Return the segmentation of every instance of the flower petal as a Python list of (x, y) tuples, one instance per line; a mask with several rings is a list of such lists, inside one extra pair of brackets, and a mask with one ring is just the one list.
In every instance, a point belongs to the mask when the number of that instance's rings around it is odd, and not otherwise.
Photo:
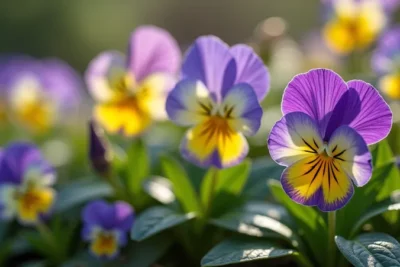
[(83, 222), (87, 225), (94, 225), (102, 228), (103, 229), (110, 230), (114, 228), (115, 224), (115, 208), (110, 204), (102, 200), (96, 200), (91, 202), (86, 205), (82, 212), (82, 218)]
[(56, 191), (52, 188), (48, 187), (33, 189), (27, 191), (21, 198), (17, 200), (17, 210), (18, 208), (17, 216), (20, 223), (25, 225), (29, 225), (37, 223), (42, 217), (41, 216), (49, 213), (51, 209), (55, 199), (56, 195)]
[(139, 100), (133, 97), (130, 97), (115, 103), (103, 104), (99, 104), (95, 106), (94, 113), (94, 117), (97, 122), (108, 132), (114, 134), (120, 133), (126, 136), (136, 136), (142, 133), (150, 126), (152, 121), (149, 112), (143, 104), (137, 101)]
[(295, 76), (285, 89), (282, 102), (282, 110), (285, 115), (291, 112), (303, 112), (307, 114), (316, 121), (321, 131), (322, 136), (325, 136), (325, 130), (328, 122), (331, 116), (332, 111), (341, 97), (347, 90), (347, 86), (340, 76), (331, 70), (323, 69), (314, 69), (306, 73)]
[(323, 146), (323, 141), (319, 132), (319, 130), (316, 124), (312, 118), (306, 114), (301, 112), (294, 112), (286, 115), (279, 121), (274, 126), (272, 129), (268, 139), (268, 145), (271, 157), (279, 164), (286, 166), (288, 166), (300, 160), (316, 154)]
[(169, 94), (166, 103), (166, 111), (170, 119), (176, 123), (184, 126), (195, 125), (204, 121), (214, 108), (215, 104), (210, 95), (210, 93), (201, 81), (200, 81), (186, 79), (179, 82)]
[[(119, 91), (113, 90), (114, 85), (126, 75), (126, 60), (124, 55), (116, 51), (108, 51), (100, 54), (91, 61), (89, 65), (85, 74), (85, 80), (88, 87), (90, 93), (95, 100), (99, 102), (105, 102), (109, 101), (115, 97), (118, 92)], [(135, 77), (132, 75), (132, 84)]]
[(392, 113), (388, 105), (373, 86), (365, 82), (358, 80), (348, 81), (348, 85), (350, 89), (354, 89), (358, 94), (360, 99), (361, 104), (360, 111), (357, 115), (351, 122), (349, 126), (356, 130), (364, 139), (368, 145), (378, 142), (383, 139), (389, 134), (392, 124)]
[(253, 89), (257, 97), (259, 102), (261, 102), (269, 91), (270, 82), (269, 73), (267, 68), (257, 54), (253, 50), (252, 48), (246, 45), (239, 44), (232, 47), (230, 51), (234, 58), (235, 58), (237, 70), (235, 83), (246, 83), (250, 85)]
[(372, 173), (371, 155), (368, 149), (368, 146), (362, 137), (353, 129), (345, 125), (338, 128), (333, 134), (328, 145), (328, 149), (340, 168), (352, 179), (356, 186), (360, 187), (365, 185), (370, 180)]
[(395, 74), (393, 75), (387, 75), (382, 77), (379, 81), (379, 87), (386, 95), (395, 100), (400, 100), (400, 76)]
[(228, 45), (215, 36), (204, 36), (196, 39), (195, 43), (189, 48), (182, 66), (182, 73), (184, 78), (202, 81), (204, 85), (209, 89), (217, 101), (221, 98), (221, 90), (225, 87), (231, 87), (236, 76), (236, 65), (230, 52)]
[(158, 27), (146, 25), (148, 26), (140, 26), (132, 33), (129, 46), (128, 67), (139, 82), (149, 75), (155, 73), (159, 73), (176, 74), (178, 70), (181, 58), (179, 46), (174, 38), (165, 30)]
[(218, 168), (226, 168), (237, 164), (244, 159), (248, 152), (248, 144), (243, 135), (230, 129), (228, 123), (221, 118), (210, 118), (210, 119), (189, 130), (186, 135), (181, 144), (181, 153), (187, 160), (201, 167), (207, 167), (214, 166)]
[(122, 201), (119, 201), (114, 204), (115, 212), (115, 221), (116, 219), (115, 227), (119, 230), (123, 232), (128, 232), (131, 228), (133, 224), (134, 220), (134, 215), (132, 207), (127, 203)]
[(247, 84), (243, 83), (241, 84), (237, 84), (226, 92), (226, 93), (220, 107), (220, 113), (229, 118), (229, 122), (231, 126), (234, 130), (242, 132), (246, 135), (254, 135), (258, 130), (260, 128), (263, 111), (258, 101), (257, 96), (254, 91), (252, 87)]

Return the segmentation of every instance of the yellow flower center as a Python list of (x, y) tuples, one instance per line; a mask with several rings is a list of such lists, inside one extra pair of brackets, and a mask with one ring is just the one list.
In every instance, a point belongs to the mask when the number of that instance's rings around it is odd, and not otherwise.
[(25, 103), (22, 105), (15, 111), (16, 115), (16, 119), (23, 125), (32, 130), (36, 132), (44, 132), (50, 128), (54, 120), (54, 111), (51, 105), (45, 101), (41, 101), (33, 101)]
[(383, 77), (379, 82), (380, 89), (391, 98), (396, 100), (400, 100), (400, 75), (398, 74), (391, 74), (393, 75), (388, 75)]
[(93, 253), (99, 256), (110, 256), (114, 255), (117, 250), (118, 246), (116, 245), (118, 244), (116, 235), (112, 232), (103, 231), (99, 231), (99, 232), (96, 236), (91, 245), (91, 249)]

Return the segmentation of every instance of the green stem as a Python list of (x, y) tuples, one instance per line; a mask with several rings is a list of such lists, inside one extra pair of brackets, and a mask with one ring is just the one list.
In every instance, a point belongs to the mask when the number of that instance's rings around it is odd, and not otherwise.
[(206, 209), (205, 210), (205, 218), (207, 218), (211, 215), (212, 205), (213, 200), (215, 193), (215, 189), (218, 177), (218, 169), (213, 167), (211, 167), (212, 175), (211, 183), (210, 184), (209, 195)]
[(64, 259), (64, 251), (60, 250), (58, 245), (53, 233), (47, 225), (40, 221), (36, 224), (36, 227), (41, 236), (49, 245), (52, 249), (56, 260), (58, 262), (62, 262)]
[(328, 212), (328, 260), (328, 267), (335, 267), (336, 253), (335, 237), (336, 229), (336, 211), (330, 211), (332, 212)]

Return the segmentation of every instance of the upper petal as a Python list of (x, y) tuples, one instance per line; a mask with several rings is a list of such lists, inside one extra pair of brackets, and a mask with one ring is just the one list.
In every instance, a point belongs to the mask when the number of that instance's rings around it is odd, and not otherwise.
[(243, 83), (241, 84), (237, 84), (228, 90), (224, 97), (223, 101), (220, 107), (220, 112), (222, 116), (226, 116), (229, 120), (230, 125), (236, 130), (242, 132), (246, 135), (254, 135), (258, 130), (260, 128), (263, 111), (259, 103), (256, 95), (252, 87), (247, 84)]
[(246, 83), (250, 85), (253, 89), (260, 103), (264, 98), (269, 90), (270, 82), (269, 73), (267, 68), (264, 64), (260, 57), (254, 52), (252, 48), (246, 45), (239, 44), (232, 47), (230, 51), (235, 59), (236, 63), (236, 78), (235, 83)]
[(86, 205), (82, 212), (82, 219), (86, 225), (95, 225), (107, 230), (110, 230), (114, 228), (116, 219), (115, 213), (115, 209), (112, 204), (107, 203), (103, 200), (96, 200), (91, 202)]
[(360, 187), (366, 184), (371, 177), (372, 173), (371, 155), (368, 149), (368, 147), (361, 135), (360, 135), (353, 129), (345, 125), (338, 128), (333, 134), (329, 142), (328, 147), (329, 151), (337, 164), (344, 170), (348, 177), (352, 179), (355, 184)]
[(208, 90), (214, 94), (215, 98), (219, 100), (223, 87), (230, 87), (232, 86), (236, 76), (236, 65), (230, 52), (228, 45), (226, 44), (217, 37), (213, 36), (204, 36), (196, 39), (193, 45), (188, 50), (182, 66), (182, 71), (183, 77), (195, 80), (199, 80), (203, 82)]
[(284, 115), (291, 112), (303, 112), (307, 114), (316, 121), (321, 131), (322, 136), (324, 136), (326, 127), (331, 115), (332, 111), (341, 97), (347, 90), (347, 85), (337, 73), (327, 69), (313, 69), (306, 73), (295, 76), (285, 89), (282, 102), (282, 111)]
[(132, 33), (129, 46), (128, 67), (133, 73), (137, 80), (140, 81), (149, 75), (158, 72), (172, 74), (176, 74), (178, 70), (181, 58), (181, 55), (179, 47), (176, 41), (172, 36), (172, 35), (165, 30), (155, 26), (140, 26)]
[(209, 92), (202, 82), (188, 79), (184, 79), (178, 83), (172, 91), (168, 95), (166, 103), (166, 111), (170, 119), (176, 123), (185, 126), (198, 124), (209, 116), (214, 108), (215, 103), (211, 97)]
[(348, 81), (348, 85), (350, 89), (354, 89), (359, 95), (360, 107), (360, 111), (351, 122), (348, 124), (360, 134), (368, 145), (378, 142), (386, 137), (390, 132), (392, 125), (392, 113), (389, 106), (373, 86), (365, 82), (358, 80)]
[(85, 74), (85, 80), (88, 87), (89, 91), (93, 98), (100, 102), (105, 102), (110, 100), (114, 97), (116, 93), (113, 89), (114, 84), (118, 82), (126, 73), (126, 60), (124, 55), (116, 51), (108, 51), (100, 54), (96, 57), (90, 62)]
[(128, 203), (121, 201), (119, 201), (114, 204), (116, 221), (116, 228), (123, 232), (126, 232), (130, 230), (133, 224), (134, 220), (134, 213), (132, 208)]
[(279, 121), (274, 126), (272, 129), (268, 139), (268, 145), (270, 154), (273, 160), (282, 165), (288, 166), (300, 160), (317, 154), (317, 153), (323, 146), (323, 142), (318, 127), (312, 118), (306, 114), (301, 112), (294, 112), (286, 115)]

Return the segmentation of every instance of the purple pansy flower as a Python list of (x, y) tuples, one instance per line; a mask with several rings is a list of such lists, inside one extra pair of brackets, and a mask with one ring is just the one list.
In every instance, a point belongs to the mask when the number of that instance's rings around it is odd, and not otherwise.
[(55, 173), (51, 166), (43, 157), (39, 150), (33, 144), (22, 142), (16, 142), (7, 146), (2, 152), (0, 158), (0, 217), (3, 219), (11, 219), (16, 217), (21, 224), (36, 224), (45, 215), (49, 213), (54, 202), (56, 193), (51, 187), (54, 183), (56, 178)]
[(97, 257), (107, 259), (113, 259), (118, 255), (120, 247), (124, 247), (127, 243), (127, 232), (130, 231), (134, 221), (134, 213), (132, 208), (129, 204), (120, 201), (113, 204), (109, 204), (102, 200), (96, 200), (87, 204), (82, 213), (83, 226), (82, 235), (83, 240), (90, 242), (90, 252)]
[(400, 100), (400, 26), (396, 26), (385, 33), (380, 40), (376, 49), (375, 50), (371, 59), (371, 63), (372, 67), (376, 73), (380, 76), (379, 83), (379, 88), (386, 94), (393, 99)]
[(105, 51), (92, 60), (88, 67), (85, 77), (89, 90), (96, 102), (94, 110), (94, 118), (108, 133), (121, 133), (127, 136), (135, 136), (144, 132), (151, 124), (153, 120), (160, 120), (166, 117), (164, 108), (166, 95), (173, 86), (181, 59), (180, 50), (176, 41), (166, 30), (153, 26), (140, 26), (131, 35), (129, 46), (126, 56), (116, 51)]
[(392, 114), (389, 107), (376, 90), (368, 83), (358, 80), (344, 82), (341, 77), (331, 70), (323, 69), (315, 69), (306, 73), (295, 76), (286, 88), (283, 96), (282, 105), (283, 118), (275, 124), (269, 136), (268, 143), (271, 157), (279, 164), (287, 167), (280, 178), (284, 191), (295, 201), (301, 204), (315, 206), (324, 211), (330, 211), (339, 209), (347, 203), (353, 194), (353, 183), (357, 186), (364, 186), (369, 180), (372, 173), (371, 156), (367, 146), (375, 143), (386, 137), (390, 131), (392, 123)]
[(166, 106), (166, 110), (170, 119), (179, 125), (188, 126), (194, 126), (186, 134), (181, 144), (181, 152), (186, 159), (202, 167), (214, 166), (220, 168), (232, 166), (242, 161), (248, 152), (248, 143), (243, 135), (253, 135), (258, 131), (263, 111), (259, 103), (267, 94), (269, 87), (269, 74), (261, 59), (257, 56), (251, 48), (245, 45), (236, 45), (231, 48), (215, 36), (204, 36), (197, 39), (187, 52), (182, 68), (182, 79), (168, 95)]
[(80, 89), (83, 87), (80, 79), (76, 72), (66, 63), (57, 59), (52, 59), (38, 60), (25, 56), (14, 56), (2, 57), (3, 68), (0, 74), (0, 85), (6, 92), (6, 100), (9, 117), (21, 125), (35, 132), (43, 132), (49, 129), (74, 108), (76, 108), (80, 100)]

